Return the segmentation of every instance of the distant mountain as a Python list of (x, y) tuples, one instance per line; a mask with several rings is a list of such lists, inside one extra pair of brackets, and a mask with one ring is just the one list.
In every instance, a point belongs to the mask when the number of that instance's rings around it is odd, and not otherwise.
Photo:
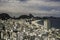
[(11, 18), (7, 13), (1, 13), (0, 15), (0, 19), (5, 20)]
[(1, 13), (0, 15), (0, 19), (5, 20), (10, 18), (14, 19), (18, 19), (23, 18), (23, 19), (26, 18), (30, 18), (35, 17), (31, 14), (27, 15), (22, 15), (16, 18), (17, 17), (12, 17), (6, 13)]
[(18, 17), (20, 18), (18, 19), (23, 18), (28, 18), (30, 16), (26, 15), (22, 15)]
[(31, 14), (27, 15), (22, 15), (18, 17), (19, 19), (21, 18), (25, 19), (23, 18), (30, 18), (35, 17)]

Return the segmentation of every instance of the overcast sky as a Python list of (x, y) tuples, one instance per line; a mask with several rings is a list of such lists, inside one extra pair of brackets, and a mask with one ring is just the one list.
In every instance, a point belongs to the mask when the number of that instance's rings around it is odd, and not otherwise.
[(60, 0), (0, 0), (0, 12), (5, 12), (11, 14), (9, 15), (13, 15), (17, 16), (23, 14), (27, 14), (31, 13), (37, 16), (54, 16), (58, 17), (56, 16), (60, 17)]

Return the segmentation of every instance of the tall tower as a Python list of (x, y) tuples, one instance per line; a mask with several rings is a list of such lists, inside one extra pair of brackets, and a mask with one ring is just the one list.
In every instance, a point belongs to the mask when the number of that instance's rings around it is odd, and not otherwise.
[(44, 29), (45, 27), (48, 31), (50, 29), (51, 25), (50, 20), (49, 19), (45, 19), (44, 22)]

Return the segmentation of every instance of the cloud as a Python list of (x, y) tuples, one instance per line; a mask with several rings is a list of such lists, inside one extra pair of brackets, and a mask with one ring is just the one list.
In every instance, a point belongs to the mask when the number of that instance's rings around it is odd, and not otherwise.
[(52, 2), (50, 1), (56, 2), (60, 2), (60, 0), (41, 0), (44, 1), (49, 1)]
[(25, 14), (23, 13), (27, 14), (32, 13), (35, 15), (35, 14), (39, 16), (41, 14), (42, 15), (46, 15), (46, 16), (51, 14), (52, 16), (54, 14), (56, 16), (55, 14), (59, 15), (60, 11), (60, 2), (58, 2), (60, 0), (57, 0), (58, 1), (56, 2), (53, 1), (57, 1), (55, 0), (51, 1), (53, 0), (0, 0), (0, 12), (5, 12), (10, 13), (8, 12), (15, 14), (13, 15), (18, 14), (23, 14), (21, 13)]
[(60, 1), (60, 0), (50, 0), (53, 1)]
[(21, 1), (29, 1), (27, 0), (18, 0)]

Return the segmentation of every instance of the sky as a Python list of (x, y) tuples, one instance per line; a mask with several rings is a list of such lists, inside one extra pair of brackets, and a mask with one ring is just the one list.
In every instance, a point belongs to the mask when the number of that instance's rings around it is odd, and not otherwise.
[(0, 0), (0, 13), (5, 12), (3, 13), (7, 13), (12, 16), (18, 16), (24, 14), (22, 15), (26, 14), (29, 14), (30, 13), (36, 16), (53, 16), (60, 17), (60, 0)]

